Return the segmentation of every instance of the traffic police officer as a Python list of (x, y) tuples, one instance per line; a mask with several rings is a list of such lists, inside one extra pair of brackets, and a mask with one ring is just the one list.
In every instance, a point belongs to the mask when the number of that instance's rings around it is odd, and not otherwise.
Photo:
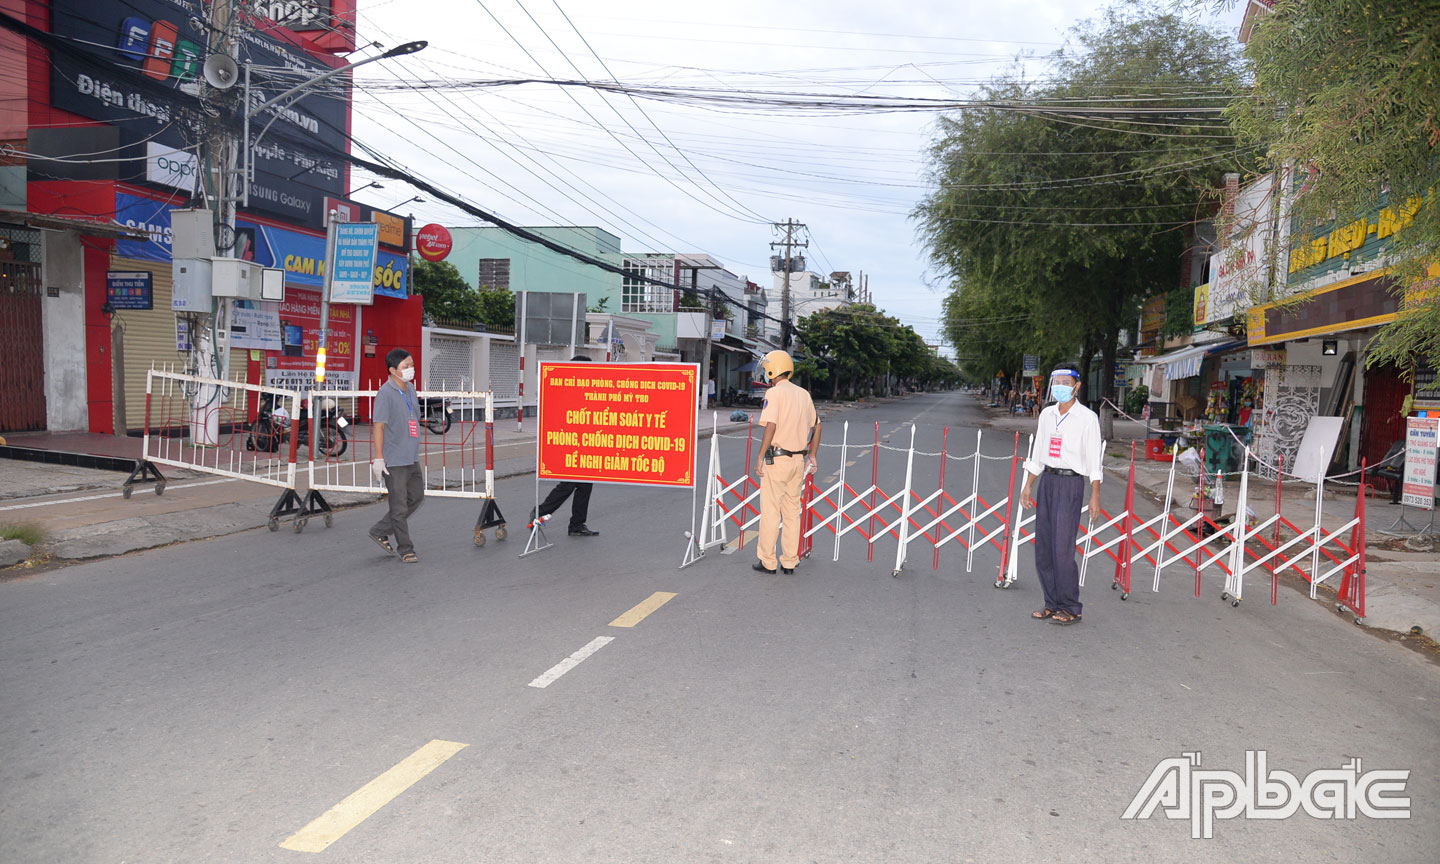
[(820, 442), (820, 426), (810, 395), (791, 381), (794, 370), (793, 360), (787, 352), (777, 350), (766, 354), (761, 363), (764, 379), (773, 385), (768, 392), (760, 417), (764, 431), (755, 472), (760, 479), (761, 507), (757, 553), (759, 559), (752, 569), (773, 575), (777, 568), (776, 542), (778, 534), (781, 549), (777, 564), (784, 573), (792, 573), (799, 560), (802, 496), (805, 477), (816, 470), (816, 456)]
[[(1081, 375), (1074, 367), (1062, 366), (1050, 373), (1050, 397), (1056, 402), (1042, 410), (1032, 452), (1025, 463), (1026, 479), (1021, 495), (1022, 507), (1036, 507), (1035, 549), (1036, 569), (1044, 594), (1044, 607), (1032, 613), (1034, 619), (1050, 619), (1059, 625), (1080, 622), (1083, 609), (1079, 599), (1079, 573), (1075, 557), (1075, 545), (1087, 484), (1089, 488), (1089, 511), (1093, 520), (1100, 512), (1101, 454), (1102, 444), (1097, 414), (1076, 400)], [(1039, 477), (1038, 500), (1030, 493)]]

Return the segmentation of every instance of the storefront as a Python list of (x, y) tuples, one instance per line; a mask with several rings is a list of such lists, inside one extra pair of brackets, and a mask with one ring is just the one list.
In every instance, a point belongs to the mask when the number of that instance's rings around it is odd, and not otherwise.
[(1276, 359), (1268, 365), (1264, 394), (1266, 409), (1259, 439), (1261, 454), (1287, 455), (1291, 461), (1311, 417), (1339, 416), (1343, 420), (1337, 450), (1337, 462), (1351, 469), (1382, 459), (1390, 445), (1404, 436), (1402, 406), (1411, 386), (1403, 372), (1392, 367), (1365, 367), (1365, 347), (1380, 328), (1396, 319), (1398, 304), (1392, 279), (1382, 273), (1367, 273), (1309, 291), (1303, 303), (1269, 304), (1251, 309), (1248, 316), (1250, 345), (1268, 350)]
[[(104, 191), (88, 190), (87, 206), (114, 213), (116, 223), (145, 232), (145, 239), (122, 237), (109, 250), (86, 247), (82, 279), (88, 355), (86, 392), (90, 393), (89, 431), (105, 433), (143, 428), (147, 371), (155, 366), (185, 367), (199, 334), (195, 332), (210, 316), (172, 308), (171, 201), (155, 193), (130, 186), (105, 184), (113, 197), (103, 202)], [(325, 237), (322, 232), (289, 227), (255, 216), (237, 218), (237, 247), (245, 258), (286, 271), (286, 296), (279, 302), (237, 301), (230, 321), (229, 376), (257, 383), (310, 386), (313, 381), (320, 319), (320, 297), (324, 279)], [(421, 349), (421, 299), (408, 297), (409, 259), (399, 250), (381, 247), (377, 260), (374, 304), (368, 307), (335, 303), (330, 310), (327, 343), (327, 384), (359, 388), (384, 379), (383, 354), (393, 347), (403, 347), (420, 357)], [(48, 191), (32, 184), (32, 199)], [(61, 190), (74, 184), (47, 184)]]

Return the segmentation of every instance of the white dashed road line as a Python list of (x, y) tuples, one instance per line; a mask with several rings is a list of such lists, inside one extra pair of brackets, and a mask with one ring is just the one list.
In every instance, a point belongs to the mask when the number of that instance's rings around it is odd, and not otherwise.
[(545, 688), (612, 641), (616, 637), (602, 636), (596, 638), (586, 645), (530, 682), (528, 686), (541, 689)]

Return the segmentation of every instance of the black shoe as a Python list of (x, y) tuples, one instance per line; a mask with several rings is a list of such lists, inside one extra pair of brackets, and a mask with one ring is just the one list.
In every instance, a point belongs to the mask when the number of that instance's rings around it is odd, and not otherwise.
[(597, 536), (600, 532), (589, 529), (587, 526), (583, 524), (577, 527), (570, 527), (568, 531), (569, 536), (577, 536), (586, 537)]
[(752, 570), (769, 575), (774, 575), (777, 571), (773, 569), (767, 568), (761, 562), (757, 561), (752, 565)]
[(782, 566), (780, 568), (780, 572), (786, 575), (793, 575), (795, 568), (786, 568)]

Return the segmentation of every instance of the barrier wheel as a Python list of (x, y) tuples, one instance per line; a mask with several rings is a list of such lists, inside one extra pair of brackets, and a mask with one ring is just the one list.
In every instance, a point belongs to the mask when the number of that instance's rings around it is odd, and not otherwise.
[(294, 533), (302, 533), (306, 525), (308, 520), (302, 517), (294, 520), (293, 529)]
[(484, 547), (486, 540), (483, 529), (476, 529), (474, 532), (473, 540), (475, 547)]
[(505, 524), (502, 524), (495, 529), (495, 538), (500, 541), (506, 540), (508, 536), (507, 528)]
[(1119, 598), (1123, 601), (1128, 600), (1129, 592), (1122, 592)]
[(1232, 608), (1239, 607), (1241, 600), (1237, 598), (1231, 601)]
[(1356, 617), (1353, 622), (1357, 625), (1364, 625), (1364, 617)]
[(1112, 582), (1111, 586), (1112, 590), (1118, 590), (1119, 588), (1119, 583), (1117, 582)]
[(274, 517), (270, 517), (267, 522), (268, 531), (274, 532), (278, 530), (279, 524), (278, 518)]
[(326, 513), (323, 518), (324, 520), (324, 525), (327, 529), (333, 527), (333, 515), (329, 513)]
[(131, 498), (132, 492), (132, 488), (128, 485), (122, 488), (122, 498), (127, 500)]
[(1222, 601), (1230, 600), (1230, 597), (1227, 590), (1227, 592), (1222, 592), (1221, 597)]
[(166, 484), (163, 482), (161, 482), (156, 484), (154, 491), (156, 496), (160, 496), (164, 494)]

